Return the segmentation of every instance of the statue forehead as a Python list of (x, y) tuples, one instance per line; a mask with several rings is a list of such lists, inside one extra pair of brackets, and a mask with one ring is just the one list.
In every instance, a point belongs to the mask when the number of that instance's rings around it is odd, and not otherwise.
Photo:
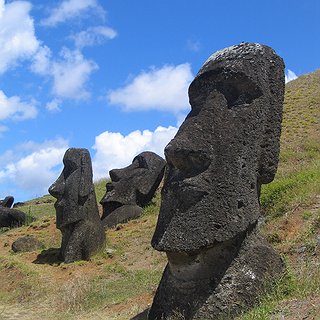
[(63, 161), (65, 165), (74, 164), (78, 166), (85, 164), (89, 163), (87, 162), (91, 163), (90, 158), (90, 156), (88, 150), (81, 148), (83, 149), (77, 148), (69, 148), (65, 153), (63, 160)]
[(258, 64), (262, 60), (268, 60), (269, 56), (277, 57), (277, 56), (273, 49), (267, 46), (255, 43), (241, 43), (241, 44), (233, 46), (228, 47), (217, 52), (211, 55), (204, 63), (198, 72), (197, 77), (204, 73), (208, 71), (214, 66), (218, 65), (222, 61), (224, 67), (241, 67), (241, 65), (235, 62), (242, 62), (246, 60), (250, 60), (254, 59), (254, 61), (250, 61), (251, 63)]

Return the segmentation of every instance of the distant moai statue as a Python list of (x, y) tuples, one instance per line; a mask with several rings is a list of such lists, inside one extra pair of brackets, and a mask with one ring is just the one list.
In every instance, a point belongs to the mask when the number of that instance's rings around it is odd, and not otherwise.
[(110, 170), (109, 174), (112, 182), (108, 182), (106, 186), (106, 193), (100, 203), (102, 204), (103, 208), (102, 222), (105, 227), (112, 227), (119, 223), (122, 223), (138, 217), (142, 214), (144, 208), (152, 199), (163, 177), (166, 162), (163, 158), (153, 152), (146, 151), (135, 156), (132, 162), (129, 166), (119, 169)]
[(168, 319), (176, 314), (181, 314), (186, 319), (198, 320), (224, 318), (231, 319), (243, 309), (252, 306), (270, 278), (274, 278), (283, 271), (284, 266), (280, 257), (261, 236), (258, 229), (260, 187), (274, 179), (278, 163), (284, 89), (284, 62), (270, 47), (253, 43), (242, 43), (217, 52), (206, 61), (189, 87), (189, 98), (192, 109), (181, 126), (175, 137), (165, 149), (167, 163), (160, 212), (152, 243), (153, 247), (157, 250), (166, 252), (168, 261), (148, 316), (150, 320)]
[(0, 206), (4, 207), (11, 208), (14, 202), (14, 197), (12, 196), (7, 196), (2, 200), (0, 200)]
[(55, 182), (49, 187), (49, 193), (58, 200), (55, 202), (56, 216), (56, 227), (62, 231), (62, 242), (60, 252), (60, 257), (64, 262), (68, 263), (79, 260), (88, 260), (90, 256), (103, 247), (105, 243), (105, 232), (100, 219), (92, 177), (92, 167), (90, 155), (87, 149), (71, 148), (66, 151), (63, 161), (64, 168), (61, 174)]

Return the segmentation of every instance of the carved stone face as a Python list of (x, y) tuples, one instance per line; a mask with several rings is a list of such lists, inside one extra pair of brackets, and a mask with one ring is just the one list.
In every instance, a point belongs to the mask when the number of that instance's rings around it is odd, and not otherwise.
[(262, 183), (268, 183), (273, 180), (277, 167), (279, 151), (279, 139), (281, 127), (282, 103), (284, 87), (283, 62), (270, 47), (247, 43), (225, 49), (210, 57), (200, 70), (189, 89), (189, 96), (192, 109), (173, 140), (167, 145), (165, 152), (167, 163), (160, 213), (152, 244), (157, 250), (171, 252), (195, 252), (200, 249), (212, 247), (217, 243), (235, 238), (239, 233), (244, 232), (257, 221), (259, 214), (259, 204), (258, 193)]
[(71, 148), (66, 151), (63, 161), (64, 168), (61, 174), (55, 182), (50, 186), (49, 191), (50, 194), (57, 199), (55, 205), (57, 221), (57, 228), (65, 227), (66, 225), (74, 223), (85, 218), (86, 216), (86, 212), (83, 208), (92, 189), (92, 170), (91, 161), (89, 153), (86, 149), (79, 149)]
[(142, 152), (133, 159), (132, 164), (124, 168), (118, 169), (114, 169), (109, 172), (112, 182), (107, 184), (107, 191), (101, 202), (104, 208), (104, 213), (103, 218), (122, 205), (137, 205), (143, 207), (150, 201), (163, 176), (163, 174), (165, 163), (164, 159), (152, 152)]

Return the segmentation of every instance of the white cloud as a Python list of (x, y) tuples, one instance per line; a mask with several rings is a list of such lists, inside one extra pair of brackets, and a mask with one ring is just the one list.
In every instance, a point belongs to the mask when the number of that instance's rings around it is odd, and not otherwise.
[(79, 17), (87, 11), (89, 10), (93, 10), (103, 17), (105, 13), (101, 6), (99, 6), (96, 0), (64, 0), (55, 8), (51, 12), (48, 18), (41, 20), (41, 24), (45, 26), (52, 27), (56, 26), (58, 24), (74, 18)]
[(5, 0), (1, 0), (0, 5), (0, 73), (3, 73), (13, 66), (19, 61), (31, 58), (34, 53), (38, 50), (40, 44), (35, 35), (33, 19), (30, 17), (29, 13), (31, 9), (31, 3), (24, 1), (16, 1), (5, 4)]
[(53, 93), (59, 97), (75, 99), (77, 100), (86, 98), (89, 96), (89, 92), (85, 89), (85, 85), (90, 75), (98, 66), (92, 61), (84, 58), (80, 51), (76, 50), (72, 51), (66, 48), (64, 48), (61, 52), (62, 59), (59, 61), (54, 61), (52, 64), (52, 68), (51, 72), (54, 79), (53, 89)]
[(36, 53), (33, 58), (33, 61), (31, 66), (31, 70), (35, 73), (37, 73), (41, 75), (46, 75), (50, 73), (51, 65), (51, 50), (46, 46), (41, 46), (43, 47), (39, 47), (39, 49)]
[(51, 112), (57, 112), (61, 111), (60, 105), (61, 103), (62, 102), (58, 99), (53, 99), (53, 100), (47, 103), (46, 105), (46, 109)]
[(1, 89), (0, 91), (0, 120), (11, 119), (11, 120), (20, 121), (37, 117), (37, 110), (35, 106), (35, 101), (27, 102), (22, 102), (18, 96), (7, 97)]
[(159, 69), (153, 67), (147, 72), (142, 72), (137, 76), (126, 86), (109, 92), (108, 99), (111, 104), (122, 106), (126, 111), (147, 110), (154, 109), (176, 113), (189, 109), (188, 94), (188, 87), (193, 78), (190, 64), (186, 63), (175, 66), (171, 65), (167, 65)]
[[(68, 146), (68, 142), (62, 138), (56, 140), (46, 141), (42, 144), (38, 144), (33, 142), (29, 142), (19, 147), (14, 151), (8, 151), (2, 156), (6, 159), (11, 159), (11, 161), (5, 165), (4, 169), (0, 171), (0, 183), (2, 180), (9, 181), (17, 187), (27, 191), (28, 192), (33, 192), (36, 194), (42, 194), (47, 193), (47, 190), (51, 183), (53, 183), (58, 176), (61, 170), (63, 156)], [(19, 159), (13, 159), (15, 151), (20, 154), (22, 150), (25, 155), (20, 157)], [(0, 156), (0, 161), (2, 157)]]
[[(35, 56), (31, 69), (34, 72), (43, 76), (48, 76), (52, 77), (53, 83), (52, 91), (55, 96), (61, 98), (66, 98), (79, 100), (88, 98), (90, 94), (85, 87), (88, 80), (92, 72), (98, 68), (97, 64), (94, 61), (86, 59), (79, 50), (71, 50), (64, 47), (60, 52), (60, 59), (52, 59), (50, 49), (45, 46), (40, 48)], [(49, 111), (57, 111), (58, 103), (59, 99), (56, 98), (46, 106)]]
[(148, 130), (140, 131), (134, 131), (125, 136), (119, 133), (109, 132), (107, 131), (102, 133), (95, 138), (95, 144), (93, 148), (96, 152), (93, 158), (93, 163), (94, 179), (96, 180), (107, 176), (110, 169), (123, 167), (131, 163), (134, 157), (138, 154), (144, 151), (152, 151), (164, 157), (163, 150), (168, 143), (175, 135), (178, 129), (170, 126), (169, 128), (159, 127), (153, 132)]
[(88, 46), (93, 46), (93, 45), (102, 43), (105, 39), (113, 39), (117, 36), (117, 32), (113, 29), (109, 27), (103, 26), (99, 26), (95, 27), (91, 27), (84, 31), (82, 31), (71, 37), (75, 42), (76, 47), (78, 48), (82, 48)]
[(297, 79), (298, 76), (291, 70), (289, 68), (287, 72), (285, 75), (285, 83), (287, 83), (293, 80)]

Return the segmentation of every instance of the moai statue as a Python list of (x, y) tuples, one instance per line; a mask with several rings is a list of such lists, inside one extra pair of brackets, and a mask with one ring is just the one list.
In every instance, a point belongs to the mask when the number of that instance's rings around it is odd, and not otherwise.
[(112, 227), (119, 223), (122, 223), (138, 217), (142, 214), (143, 208), (145, 206), (150, 202), (154, 195), (156, 190), (160, 183), (163, 177), (165, 165), (165, 160), (153, 152), (146, 151), (141, 153), (134, 158), (131, 165), (121, 169), (114, 169), (109, 172), (112, 182), (108, 182), (106, 186), (107, 191), (100, 203), (102, 204), (103, 208), (102, 222), (105, 227)]
[(189, 98), (192, 109), (181, 126), (175, 137), (165, 149), (167, 163), (160, 212), (152, 243), (153, 247), (157, 250), (166, 252), (168, 261), (149, 313), (149, 319), (168, 319), (172, 316), (181, 314), (186, 319), (216, 319), (220, 317), (231, 319), (242, 310), (249, 307), (254, 303), (268, 281), (281, 273), (284, 266), (281, 258), (260, 235), (258, 229), (260, 185), (272, 182), (275, 175), (278, 162), (284, 88), (284, 62), (270, 47), (253, 43), (242, 43), (216, 52), (206, 61), (189, 87)]
[(14, 197), (12, 196), (7, 196), (2, 200), (0, 200), (0, 206), (4, 207), (11, 208), (14, 202)]
[(60, 176), (49, 188), (49, 193), (58, 200), (55, 202), (56, 216), (56, 227), (62, 231), (62, 242), (60, 252), (60, 259), (67, 263), (79, 260), (88, 260), (90, 256), (103, 247), (105, 243), (105, 232), (100, 219), (92, 178), (92, 167), (90, 155), (87, 149), (70, 148), (66, 152), (63, 160), (64, 168)]

